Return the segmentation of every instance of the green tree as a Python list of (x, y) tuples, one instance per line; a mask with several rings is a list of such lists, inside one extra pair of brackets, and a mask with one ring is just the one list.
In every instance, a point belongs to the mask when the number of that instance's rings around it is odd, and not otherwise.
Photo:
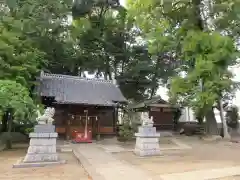
[[(41, 69), (41, 65), (45, 62), (44, 59), (44, 53), (38, 49), (33, 46), (33, 42), (28, 38), (23, 36), (22, 29), (22, 24), (20, 20), (16, 20), (14, 17), (9, 14), (5, 14), (0, 17), (1, 21), (0, 22), (0, 29), (1, 33), (0, 40), (0, 78), (2, 79), (11, 80), (15, 81), (28, 88), (31, 92), (31, 96), (33, 96), (32, 91), (35, 83), (35, 79), (38, 74), (39, 70)], [(7, 119), (9, 112), (6, 111), (2, 119), (2, 130), (3, 132), (7, 130)]]
[(58, 73), (65, 72), (71, 74), (73, 70), (73, 66), (76, 62), (76, 54), (74, 47), (74, 42), (69, 38), (70, 34), (70, 29), (69, 28), (71, 24), (69, 22), (71, 19), (71, 11), (72, 1), (70, 0), (57, 1), (51, 0), (47, 1), (47, 0), (40, 1), (34, 0), (21, 0), (17, 1), (13, 0), (8, 0), (7, 3), (9, 7), (12, 7), (10, 13), (8, 10), (5, 14), (17, 20), (21, 21), (21, 32), (25, 38), (31, 39), (32, 43), (32, 46), (38, 49), (44, 53), (44, 59), (46, 59), (45, 63), (41, 65), (41, 69), (47, 71), (54, 73)]
[(185, 53), (183, 58), (187, 61), (192, 61), (193, 58), (195, 61), (193, 70), (187, 73), (186, 77), (177, 77), (172, 79), (171, 92), (172, 98), (175, 98), (188, 105), (194, 108), (196, 114), (201, 114), (201, 118), (206, 117), (207, 133), (217, 133), (217, 129), (215, 117), (213, 111), (214, 104), (218, 103), (220, 98), (222, 98), (227, 92), (231, 92), (233, 83), (231, 79), (233, 75), (228, 70), (228, 66), (235, 62), (235, 58), (233, 55), (236, 50), (233, 42), (231, 38), (222, 36), (218, 33), (213, 33), (210, 35), (207, 33), (202, 32), (198, 32), (196, 36), (195, 32), (193, 31), (188, 34), (183, 44), (183, 48)]
[(28, 89), (21, 85), (21, 84), (14, 81), (8, 80), (0, 80), (0, 109), (1, 115), (5, 114), (7, 111), (8, 122), (7, 120), (8, 130), (8, 138), (6, 142), (6, 147), (8, 148), (12, 148), (11, 139), (11, 135), (12, 125), (13, 121), (15, 121), (27, 119), (31, 119), (31, 118), (35, 113), (36, 108), (34, 103), (30, 96), (29, 97), (29, 93)]
[(146, 51), (145, 46), (139, 45), (136, 42), (137, 31), (133, 29), (133, 26), (131, 22), (131, 18), (128, 18), (126, 10), (116, 2), (100, 2), (96, 1), (93, 6), (88, 0), (86, 3), (89, 10), (85, 10), (86, 7), (76, 3), (82, 3), (85, 1), (75, 1), (73, 6), (74, 26), (72, 33), (73, 39), (77, 40), (83, 62), (80, 67), (83, 69), (96, 72), (97, 77), (103, 76), (106, 79), (111, 79), (116, 78), (125, 96), (131, 99), (142, 99), (146, 90), (148, 87), (150, 82), (147, 78), (151, 72), (150, 68), (152, 63)]
[(152, 63), (151, 66), (151, 72), (148, 77), (151, 82), (149, 90), (150, 97), (153, 97), (160, 85), (165, 87), (170, 77), (176, 74), (176, 70), (175, 70), (178, 66), (177, 55), (174, 50), (175, 50), (176, 45), (172, 31), (174, 31), (172, 25), (168, 19), (164, 17), (161, 11), (162, 7), (160, 3), (161, 2), (154, 4), (158, 1), (143, 1), (129, 1), (129, 16), (135, 19), (134, 26), (138, 27), (142, 38), (146, 45), (148, 52), (150, 58)]
[[(228, 67), (236, 63), (236, 49), (234, 45), (234, 39), (223, 35), (226, 30), (226, 23), (225, 29), (221, 28), (222, 32), (215, 30), (213, 23), (217, 18), (227, 20), (221, 15), (226, 13), (227, 8), (227, 14), (234, 12), (222, 1), (213, 1), (211, 5), (202, 0), (188, 1), (149, 1), (137, 0), (133, 1), (129, 0), (129, 8), (132, 14), (135, 18), (138, 25), (144, 33), (150, 47), (165, 47), (154, 52), (171, 52), (177, 63), (174, 64), (175, 73), (186, 73), (185, 78), (180, 75), (172, 79), (170, 87), (170, 93), (172, 100), (193, 107), (200, 120), (206, 117), (207, 123), (207, 131), (210, 133), (216, 133), (217, 129), (213, 108), (217, 102), (227, 94), (232, 93), (233, 83), (231, 79), (232, 75), (228, 70)], [(217, 26), (220, 30), (220, 19)], [(231, 1), (236, 5), (238, 1)], [(231, 22), (235, 22), (233, 18)]]
[[(80, 0), (76, 0), (73, 6), (73, 13), (75, 29), (72, 35), (75, 35), (74, 39), (78, 40), (78, 46), (81, 51), (81, 58), (83, 58), (83, 62), (82, 66), (91, 71), (96, 71), (98, 76), (102, 74), (106, 80), (107, 79), (117, 78), (119, 84), (125, 96), (130, 99), (139, 100), (145, 98), (152, 97), (156, 92), (160, 84), (167, 81), (169, 74), (173, 72), (173, 61), (171, 61), (172, 56), (173, 55), (164, 50), (155, 51), (156, 41), (152, 43), (152, 53), (146, 49), (145, 39), (142, 41), (137, 39), (144, 37), (142, 32), (137, 29), (134, 22), (134, 17), (129, 14), (129, 11), (119, 5), (118, 1), (93, 1), (95, 2)], [(166, 38), (165, 40), (166, 44), (169, 42)], [(166, 67), (169, 71), (164, 71)], [(163, 48), (162, 45), (159, 49)]]
[(1, 34), (0, 39), (0, 79), (10, 79), (16, 81), (29, 88), (30, 88), (34, 81), (39, 69), (40, 65), (44, 62), (43, 57), (44, 57), (44, 53), (40, 51), (36, 48), (32, 47), (32, 40), (22, 37), (21, 28), (21, 21), (20, 21), (8, 16), (2, 16), (0, 23), (0, 30)]

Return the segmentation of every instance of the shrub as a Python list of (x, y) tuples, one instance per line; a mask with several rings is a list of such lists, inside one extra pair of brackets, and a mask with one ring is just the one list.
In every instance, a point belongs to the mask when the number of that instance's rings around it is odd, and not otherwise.
[(131, 125), (130, 120), (127, 114), (125, 114), (123, 118), (123, 123), (120, 127), (119, 125), (119, 131), (118, 136), (119, 134), (118, 140), (121, 141), (125, 142), (131, 140), (133, 138), (134, 132), (134, 131)]
[(25, 134), (29, 135), (30, 133), (34, 131), (34, 128), (26, 128), (24, 131)]
[(179, 133), (183, 134), (183, 133), (188, 136), (190, 136), (196, 134), (203, 134), (204, 132), (203, 126), (200, 125), (196, 123), (188, 123), (184, 124), (181, 132)]
[(133, 135), (133, 131), (130, 126), (127, 125), (124, 125), (120, 126), (120, 127), (118, 140), (121, 141), (128, 141), (132, 139)]
[(238, 108), (236, 106), (232, 106), (228, 108), (226, 114), (227, 125), (231, 128), (235, 129), (238, 128), (239, 124), (238, 121), (239, 117), (238, 112)]

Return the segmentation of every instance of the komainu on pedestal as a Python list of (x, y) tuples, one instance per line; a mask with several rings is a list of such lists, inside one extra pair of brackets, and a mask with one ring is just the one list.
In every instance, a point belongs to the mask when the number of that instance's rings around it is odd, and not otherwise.
[(138, 133), (135, 133), (136, 138), (136, 142), (134, 152), (136, 155), (143, 156), (153, 156), (162, 154), (160, 152), (159, 140), (160, 134), (161, 133), (157, 133), (155, 127), (153, 127), (153, 123), (152, 116), (150, 119), (147, 112), (143, 112), (141, 115), (142, 124), (139, 128), (138, 126)]
[(34, 132), (33, 132), (29, 134), (30, 140), (30, 141), (27, 153), (23, 160), (17, 164), (13, 165), (13, 167), (25, 167), (42, 166), (54, 164), (61, 164), (66, 162), (64, 161), (59, 159), (59, 157), (56, 150), (56, 140), (58, 136), (58, 135), (55, 131), (55, 126), (51, 124), (54, 121), (52, 117), (53, 117), (55, 112), (54, 108), (50, 108), (48, 107), (43, 115), (39, 115), (37, 119), (38, 123), (39, 124), (34, 127)]

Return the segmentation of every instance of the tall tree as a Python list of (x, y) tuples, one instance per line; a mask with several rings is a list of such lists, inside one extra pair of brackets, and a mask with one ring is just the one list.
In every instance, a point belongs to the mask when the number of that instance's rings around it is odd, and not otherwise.
[(0, 67), (0, 79), (8, 79), (15, 80), (25, 86), (30, 88), (36, 76), (40, 66), (44, 61), (44, 53), (33, 47), (33, 42), (28, 38), (24, 38), (21, 32), (21, 21), (17, 20), (10, 16), (1, 16), (0, 27), (1, 34), (0, 41), (0, 62), (1, 60)]
[(76, 60), (76, 54), (74, 48), (74, 44), (69, 37), (69, 29), (70, 25), (71, 9), (72, 1), (70, 0), (57, 1), (51, 0), (47, 1), (47, 0), (40, 1), (34, 0), (21, 0), (17, 1), (13, 0), (8, 0), (8, 1), (12, 8), (11, 8), (13, 13), (11, 13), (12, 17), (22, 22), (22, 31), (25, 37), (30, 38), (34, 44), (32, 45), (45, 53), (44, 59), (45, 57), (47, 63), (42, 65), (41, 69), (55, 73), (67, 72), (71, 74), (72, 67)]
[[(220, 9), (216, 12), (212, 11), (205, 16), (209, 8), (206, 8), (206, 1), (199, 0), (189, 1), (176, 1), (171, 2), (165, 1), (146, 1), (139, 0), (135, 1), (130, 1), (129, 5), (131, 10), (136, 18), (140, 27), (144, 30), (147, 29), (146, 35), (150, 35), (150, 44), (155, 41), (151, 39), (155, 39), (159, 44), (163, 44), (160, 37), (166, 37), (170, 36), (169, 40), (174, 42), (173, 46), (165, 46), (167, 51), (173, 52), (173, 53), (177, 60), (180, 59), (179, 63), (177, 63), (175, 67), (178, 72), (185, 72), (186, 76), (185, 77), (179, 76), (172, 79), (171, 88), (171, 96), (186, 105), (194, 107), (196, 114), (201, 114), (201, 120), (206, 116), (207, 124), (207, 132), (216, 134), (217, 130), (216, 121), (213, 110), (214, 104), (228, 92), (232, 89), (233, 82), (231, 80), (232, 74), (228, 71), (228, 67), (236, 62), (236, 49), (234, 45), (234, 41), (229, 37), (222, 36), (222, 33), (217, 31), (211, 32), (205, 27), (208, 27), (209, 16), (214, 17), (223, 10)], [(163, 33), (154, 34), (154, 30), (159, 30)], [(223, 2), (213, 2), (217, 5)], [(143, 21), (145, 16), (147, 20)]]
[(128, 12), (116, 1), (96, 1), (92, 4), (91, 1), (78, 1), (76, 0), (73, 6), (73, 12), (75, 28), (72, 35), (75, 35), (74, 39), (78, 40), (78, 46), (81, 51), (81, 55), (84, 59), (83, 68), (97, 72), (98, 77), (102, 73), (105, 79), (111, 79), (116, 78), (124, 94), (128, 98), (138, 100), (143, 99), (147, 93), (147, 89), (150, 89), (151, 80), (149, 80), (149, 75), (151, 75), (152, 69), (152, 61), (144, 45), (137, 42), (136, 38), (139, 34), (138, 30), (134, 29), (132, 22), (132, 17), (128, 16)]
[[(37, 76), (41, 66), (44, 62), (44, 54), (45, 53), (34, 47), (33, 41), (27, 37), (26, 38), (22, 32), (23, 24), (22, 26), (22, 21), (15, 18), (13, 11), (4, 11), (0, 19), (0, 29), (1, 33), (0, 42), (0, 78), (2, 79), (15, 81), (19, 83), (30, 91), (35, 83), (35, 77)], [(7, 125), (9, 114), (14, 115), (8, 111), (8, 107), (3, 114), (2, 123), (2, 131), (7, 131)]]

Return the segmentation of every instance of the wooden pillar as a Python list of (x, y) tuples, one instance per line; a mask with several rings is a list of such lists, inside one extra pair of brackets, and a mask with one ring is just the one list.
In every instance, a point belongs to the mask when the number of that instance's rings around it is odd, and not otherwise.
[(71, 125), (71, 120), (72, 116), (71, 118), (71, 113), (69, 113), (70, 107), (69, 106), (71, 105), (67, 105), (67, 109), (66, 107), (68, 113), (66, 117), (67, 118), (66, 121), (66, 133), (65, 137), (66, 135), (66, 140), (69, 140), (70, 138), (70, 137), (71, 131), (70, 133), (71, 129), (70, 127)]
[(116, 133), (116, 127), (117, 123), (116, 123), (118, 119), (118, 108), (117, 107), (113, 107), (113, 132)]

